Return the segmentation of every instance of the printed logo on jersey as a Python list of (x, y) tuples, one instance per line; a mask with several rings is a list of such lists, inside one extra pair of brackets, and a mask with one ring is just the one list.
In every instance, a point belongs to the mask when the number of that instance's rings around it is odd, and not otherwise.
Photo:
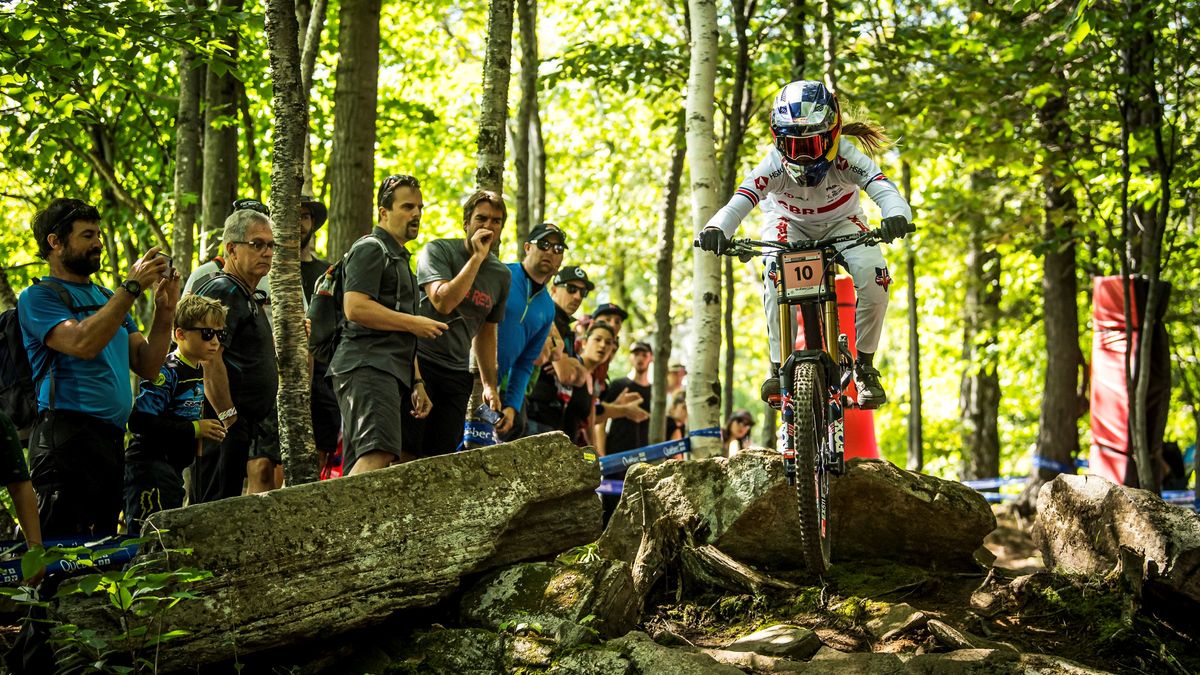
[(892, 280), (889, 274), (886, 266), (881, 268), (877, 267), (875, 268), (876, 274), (876, 283), (886, 291), (892, 282)]
[(835, 167), (839, 170), (845, 170), (849, 166), (849, 162), (843, 157), (839, 155), (835, 161)]
[(768, 186), (769, 180), (766, 176), (760, 176), (755, 179), (755, 188), (760, 191), (764, 190)]

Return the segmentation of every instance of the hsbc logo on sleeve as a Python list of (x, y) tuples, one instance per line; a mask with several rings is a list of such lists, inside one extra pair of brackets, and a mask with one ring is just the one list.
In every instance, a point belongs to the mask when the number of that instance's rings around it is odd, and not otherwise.
[(769, 182), (768, 178), (764, 176), (760, 176), (755, 179), (754, 184), (756, 189), (760, 191), (764, 190), (767, 186)]

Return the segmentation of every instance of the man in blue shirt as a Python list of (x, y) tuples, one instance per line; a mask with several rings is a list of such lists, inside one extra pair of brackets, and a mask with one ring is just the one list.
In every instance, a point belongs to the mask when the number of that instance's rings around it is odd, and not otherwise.
[(501, 385), (502, 417), (495, 427), (497, 432), (503, 439), (521, 437), (524, 427), (522, 411), (528, 383), (536, 360), (541, 353), (555, 316), (555, 304), (546, 290), (546, 284), (561, 266), (566, 246), (564, 233), (554, 225), (542, 224), (532, 229), (524, 244), (525, 257), (522, 261), (508, 264), (512, 279), (504, 319), (499, 323), (497, 364), (499, 381)]
[[(156, 246), (135, 261), (116, 293), (93, 283), (90, 277), (100, 269), (103, 245), (97, 209), (79, 200), (58, 198), (34, 218), (33, 228), (39, 255), (49, 263), (50, 273), (21, 294), (18, 304), (19, 317), (33, 372), (41, 416), (30, 438), (30, 470), (45, 538), (115, 534), (122, 501), (124, 434), (133, 401), (129, 370), (148, 380), (156, 377), (168, 351), (175, 309), (179, 296), (179, 277)], [(142, 335), (128, 313), (135, 300), (153, 286), (155, 312), (149, 338)]]

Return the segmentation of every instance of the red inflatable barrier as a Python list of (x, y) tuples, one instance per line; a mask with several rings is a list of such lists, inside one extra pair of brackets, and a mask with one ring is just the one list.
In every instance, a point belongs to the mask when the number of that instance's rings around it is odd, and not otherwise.
[[(1090, 401), (1092, 442), (1089, 460), (1089, 471), (1118, 484), (1137, 485), (1136, 469), (1130, 459), (1132, 449), (1128, 425), (1129, 399), (1126, 384), (1125, 363), (1127, 348), (1123, 285), (1119, 276), (1096, 277), (1093, 281), (1093, 336)], [(1167, 305), (1166, 287), (1158, 318), (1153, 327), (1155, 333), (1151, 357), (1151, 388), (1147, 402), (1147, 416), (1152, 454), (1160, 448), (1170, 394), (1169, 357), (1166, 332), (1161, 320)], [(1137, 344), (1145, 312), (1147, 284), (1138, 278), (1133, 284), (1130, 312), (1134, 324), (1132, 333), (1133, 345)]]
[[(858, 458), (880, 458), (874, 426), (873, 411), (867, 410), (850, 409), (845, 411), (845, 459)], [(839, 309), (839, 321), (842, 332), (847, 335), (852, 353), (855, 352), (856, 337), (855, 326), (855, 315), (856, 295), (852, 278), (846, 275), (842, 275), (837, 278), (835, 289), (838, 297)], [(803, 320), (797, 307), (797, 318), (800, 328), (797, 333), (795, 349), (806, 349), (803, 325)], [(853, 381), (850, 386), (850, 393), (856, 397), (857, 393)]]

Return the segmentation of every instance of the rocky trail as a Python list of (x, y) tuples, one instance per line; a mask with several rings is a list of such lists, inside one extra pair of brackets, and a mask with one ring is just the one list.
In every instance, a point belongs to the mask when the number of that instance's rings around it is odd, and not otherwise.
[[(213, 578), (191, 589), (201, 597), (172, 609), (163, 625), (189, 632), (160, 651), (159, 672), (335, 674), (368, 673), (556, 673), (646, 675), (664, 673), (1200, 673), (1200, 518), (1146, 494), (1082, 476), (1061, 476), (1041, 490), (1038, 521), (1024, 522), (960, 484), (908, 472), (882, 461), (854, 461), (830, 489), (835, 565), (820, 579), (800, 568), (795, 497), (776, 454), (749, 451), (734, 458), (636, 465), (628, 471), (623, 498), (607, 526), (601, 528), (597, 469), (560, 435), (550, 434), (492, 448), (393, 467), (366, 475), (158, 514), (163, 549), (194, 549), (191, 555), (147, 553), (171, 566), (191, 565), (213, 571)], [(121, 620), (102, 599), (72, 596), (55, 602), (54, 617), (104, 635)]]

